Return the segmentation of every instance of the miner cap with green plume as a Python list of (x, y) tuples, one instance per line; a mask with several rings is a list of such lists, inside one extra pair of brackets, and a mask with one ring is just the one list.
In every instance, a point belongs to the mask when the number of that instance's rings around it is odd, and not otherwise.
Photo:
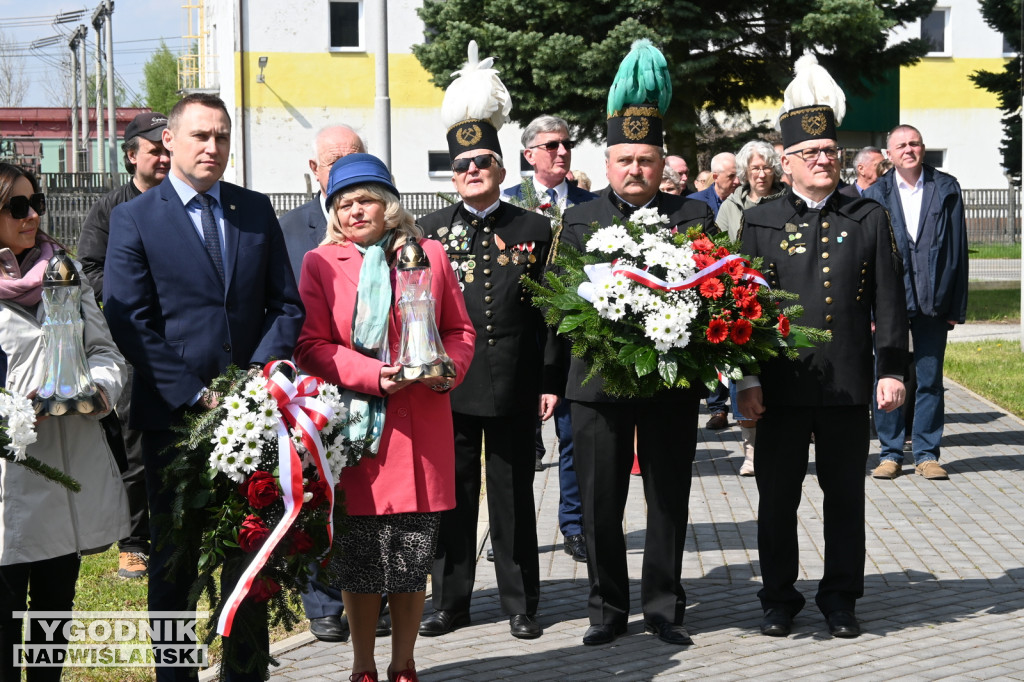
[(672, 94), (672, 88), (666, 58), (647, 38), (634, 41), (630, 51), (621, 63), (609, 92), (607, 112), (607, 143), (609, 147), (618, 144), (648, 144), (663, 147), (663, 130), (662, 117), (668, 107)]
[(510, 94), (498, 76), (498, 71), (492, 68), (494, 59), (490, 57), (480, 61), (476, 41), (470, 40), (468, 47), (468, 59), (465, 65), (453, 74), (458, 77), (446, 88), (441, 110), (442, 120), (447, 129), (447, 138), (451, 160), (465, 152), (479, 149), (501, 154), (498, 131), (508, 120), (512, 106)]

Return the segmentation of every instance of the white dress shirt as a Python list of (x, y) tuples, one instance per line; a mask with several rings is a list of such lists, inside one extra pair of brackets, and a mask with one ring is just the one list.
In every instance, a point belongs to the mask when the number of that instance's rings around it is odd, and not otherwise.
[(916, 242), (918, 234), (923, 195), (923, 170), (914, 186), (909, 184), (897, 172), (896, 181), (906, 226), (907, 233), (911, 241)]

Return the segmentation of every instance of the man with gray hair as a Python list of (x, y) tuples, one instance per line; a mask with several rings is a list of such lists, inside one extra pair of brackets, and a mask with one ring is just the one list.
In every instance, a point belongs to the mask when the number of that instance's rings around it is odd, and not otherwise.
[[(534, 169), (533, 183), (536, 192), (543, 204), (545, 195), (551, 203), (556, 204), (563, 210), (567, 207), (594, 199), (597, 195), (577, 187), (565, 180), (571, 166), (571, 153), (575, 143), (570, 137), (567, 122), (561, 118), (549, 115), (543, 115), (532, 120), (524, 130), (521, 139), (524, 149), (524, 156)], [(503, 195), (523, 199), (521, 183), (503, 190)]]
[(861, 196), (865, 190), (876, 182), (879, 177), (879, 166), (884, 158), (880, 148), (872, 146), (864, 146), (855, 157), (853, 163), (856, 173), (856, 182), (839, 190), (841, 194), (855, 198)]
[[(308, 160), (309, 167), (317, 181), (319, 190), (311, 200), (283, 215), (280, 221), (290, 262), (297, 283), (299, 279), (303, 257), (324, 239), (327, 224), (326, 187), (331, 168), (337, 160), (351, 153), (365, 153), (365, 147), (359, 135), (347, 125), (333, 125), (321, 129), (314, 138), (312, 158)], [(310, 622), (310, 631), (318, 640), (330, 642), (348, 641), (349, 629), (343, 614), (343, 605), (340, 591), (317, 580), (314, 572), (307, 589), (301, 594), (305, 613)], [(378, 634), (385, 629), (386, 621), (378, 622)]]
[(723, 152), (714, 156), (711, 161), (710, 168), (712, 175), (712, 185), (700, 192), (693, 194), (689, 198), (703, 201), (710, 206), (716, 217), (722, 204), (735, 190), (739, 185), (739, 180), (737, 176), (735, 154), (727, 152)]
[(347, 125), (340, 124), (326, 127), (320, 130), (315, 137), (313, 147), (313, 156), (308, 162), (310, 169), (317, 180), (319, 190), (311, 200), (282, 216), (280, 222), (295, 280), (299, 280), (301, 265), (305, 253), (319, 245), (325, 236), (327, 223), (326, 186), (330, 171), (335, 161), (351, 153), (365, 153), (365, 145), (357, 133)]
[(689, 171), (688, 164), (682, 156), (674, 155), (670, 155), (665, 158), (666, 166), (675, 172), (680, 176), (680, 181), (682, 189), (681, 194), (685, 196), (689, 194), (688, 183), (688, 173)]

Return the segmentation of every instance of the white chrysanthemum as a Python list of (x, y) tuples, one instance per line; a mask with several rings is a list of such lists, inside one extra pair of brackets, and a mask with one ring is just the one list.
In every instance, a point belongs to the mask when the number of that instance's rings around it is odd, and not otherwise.
[(250, 410), (250, 405), (246, 399), (239, 395), (231, 395), (224, 399), (223, 405), (229, 417), (240, 417)]
[(660, 352), (666, 352), (674, 348), (684, 348), (689, 341), (688, 327), (692, 317), (690, 306), (680, 306), (664, 305), (660, 310), (650, 313), (645, 320), (645, 332), (648, 338), (654, 342), (656, 349)]
[(239, 470), (250, 474), (256, 471), (259, 458), (258, 453), (255, 454), (251, 451), (241, 453), (239, 460)]
[(638, 250), (638, 245), (630, 237), (625, 227), (621, 225), (614, 225), (596, 230), (587, 242), (586, 251), (599, 251), (605, 253), (613, 253), (623, 250), (631, 252)]
[(242, 393), (245, 397), (257, 403), (261, 403), (267, 400), (269, 395), (266, 386), (266, 380), (260, 375), (251, 379), (246, 383)]
[(669, 224), (669, 218), (665, 215), (659, 214), (657, 209), (652, 207), (645, 207), (635, 211), (630, 218), (630, 222), (636, 225), (642, 225), (646, 227), (651, 227)]
[(0, 424), (7, 435), (9, 442), (4, 448), (12, 453), (14, 462), (25, 459), (27, 447), (38, 440), (35, 430), (35, 413), (31, 403), (26, 397), (0, 390)]

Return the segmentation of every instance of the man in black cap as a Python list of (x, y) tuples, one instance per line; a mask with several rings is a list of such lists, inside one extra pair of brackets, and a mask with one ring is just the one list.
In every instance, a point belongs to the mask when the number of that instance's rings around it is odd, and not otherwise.
[[(875, 392), (879, 407), (890, 412), (904, 400), (902, 377), (907, 347), (907, 319), (899, 255), (887, 215), (878, 203), (837, 193), (840, 151), (836, 144), (836, 128), (845, 110), (845, 97), (828, 74), (811, 58), (798, 61), (796, 79), (787, 92), (788, 110), (779, 117), (783, 143), (782, 170), (792, 178), (791, 189), (778, 198), (745, 211), (740, 236), (742, 253), (763, 259), (762, 271), (771, 286), (796, 293), (804, 311), (799, 323), (832, 331), (832, 340), (817, 347), (801, 349), (798, 361), (781, 358), (762, 364), (759, 377), (745, 377), (738, 386), (739, 411), (758, 422), (755, 456), (759, 495), (758, 548), (763, 585), (758, 595), (764, 612), (761, 633), (771, 636), (787, 636), (806, 599), (794, 588), (799, 572), (797, 512), (813, 433), (817, 481), (824, 495), (824, 572), (815, 600), (834, 637), (857, 637), (861, 630), (854, 613), (856, 600), (863, 595), (865, 552), (865, 470), (869, 447), (869, 415), (876, 362), (880, 378)], [(791, 101), (790, 92), (814, 93), (816, 99)]]
[[(77, 253), (98, 300), (102, 300), (103, 274), (109, 231), (110, 213), (115, 206), (135, 198), (163, 181), (170, 168), (170, 156), (162, 141), (162, 134), (167, 124), (167, 117), (160, 112), (147, 112), (136, 116), (127, 126), (122, 147), (125, 168), (132, 178), (128, 182), (103, 196), (94, 204), (82, 226)], [(139, 432), (127, 427), (130, 402), (131, 370), (129, 366), (129, 378), (115, 411), (102, 420), (111, 448), (117, 455), (129, 503), (131, 524), (130, 535), (119, 542), (119, 562), (118, 575), (123, 578), (137, 578), (146, 575), (149, 551), (149, 518)]]
[(534, 428), (538, 412), (543, 420), (550, 418), (558, 400), (552, 387), (561, 383), (556, 370), (544, 367), (543, 343), (548, 331), (539, 310), (533, 307), (520, 281), (524, 277), (540, 278), (551, 244), (551, 220), (500, 200), (501, 184), (505, 177), (495, 122), (468, 115), (457, 99), (459, 79), (448, 90), (443, 111), (455, 111), (447, 136), (455, 186), (462, 200), (419, 220), (427, 236), (442, 241), (463, 289), (467, 310), (477, 332), (474, 358), (462, 384), (451, 393), (455, 442), (456, 508), (442, 513), (436, 561), (432, 573), (432, 601), (435, 611), (423, 620), (419, 634), (438, 637), (468, 623), (478, 549), (476, 540), (481, 480), (481, 448), (486, 462), (486, 491), (496, 576), (501, 607), (509, 616), (512, 636), (529, 640), (543, 634), (535, 618), (539, 600), (540, 578), (533, 485), (534, 475)]
[[(647, 506), (647, 525), (641, 581), (642, 605), (646, 631), (673, 645), (688, 645), (693, 643), (684, 627), (685, 594), (680, 580), (687, 521), (692, 464), (695, 455), (699, 401), (707, 394), (705, 386), (660, 391), (651, 398), (629, 399), (606, 394), (601, 376), (585, 381), (591, 369), (585, 359), (572, 357), (564, 396), (570, 400), (576, 467), (580, 487), (590, 583), (589, 612), (590, 626), (583, 638), (584, 645), (608, 644), (625, 632), (629, 613), (629, 583), (622, 520), (628, 493), (634, 453), (634, 433)], [(610, 226), (614, 219), (626, 221), (638, 207), (655, 208), (670, 221), (666, 229), (702, 226), (707, 233), (716, 233), (713, 214), (706, 203), (659, 191), (665, 165), (661, 109), (651, 101), (626, 102), (622, 109), (609, 108), (606, 169), (609, 186), (594, 200), (566, 210), (560, 244), (582, 252), (594, 226)], [(648, 44), (643, 50), (657, 50)]]

